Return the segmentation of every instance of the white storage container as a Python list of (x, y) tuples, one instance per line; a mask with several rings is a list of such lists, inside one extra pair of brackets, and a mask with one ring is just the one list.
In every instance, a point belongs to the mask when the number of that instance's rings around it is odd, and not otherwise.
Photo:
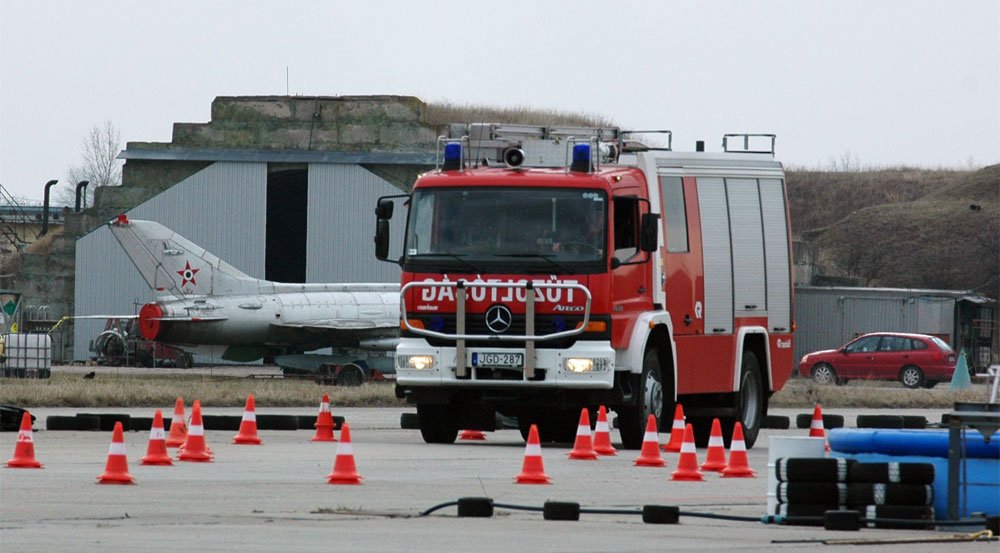
[(47, 334), (27, 334), (18, 333), (4, 335), (5, 345), (4, 355), (6, 359), (3, 365), (5, 369), (5, 375), (9, 371), (21, 372), (21, 369), (39, 371), (43, 370), (47, 373), (51, 368), (52, 351), (51, 337)]

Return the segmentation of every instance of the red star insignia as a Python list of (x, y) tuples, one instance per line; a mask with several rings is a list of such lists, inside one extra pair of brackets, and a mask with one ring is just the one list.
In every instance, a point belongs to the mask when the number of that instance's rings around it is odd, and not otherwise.
[(184, 269), (176, 271), (182, 278), (182, 287), (187, 285), (186, 284), (190, 281), (192, 285), (197, 285), (195, 278), (195, 274), (201, 270), (199, 269), (190, 267), (190, 262), (186, 261)]

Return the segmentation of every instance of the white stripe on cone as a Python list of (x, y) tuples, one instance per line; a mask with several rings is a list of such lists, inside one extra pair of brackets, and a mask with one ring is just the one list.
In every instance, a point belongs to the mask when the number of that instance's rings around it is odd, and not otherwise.
[(722, 436), (709, 436), (708, 447), (719, 447), (724, 445)]
[(577, 432), (577, 436), (589, 436), (591, 435), (590, 431), (590, 427), (587, 425), (579, 425), (578, 428)]
[(31, 430), (23, 430), (19, 432), (17, 441), (22, 442), (33, 443), (33, 438)]
[(645, 432), (643, 441), (648, 442), (658, 442), (658, 434), (654, 432)]
[(731, 443), (730, 452), (735, 451), (746, 451), (745, 442), (742, 440), (733, 440)]
[(812, 419), (811, 424), (811, 429), (824, 429), (822, 419)]
[(200, 436), (204, 436), (204, 429), (203, 425), (195, 425), (193, 424), (188, 427), (188, 435)]
[(525, 456), (541, 456), (541, 448), (540, 444), (527, 444), (525, 451)]
[(598, 421), (596, 424), (596, 432), (609, 432), (609, 425), (608, 427), (607, 421)]
[(681, 453), (696, 453), (695, 443), (686, 441), (682, 443)]
[(126, 448), (124, 442), (111, 442), (109, 449), (109, 455), (115, 455), (126, 456)]
[(329, 412), (329, 403), (325, 402), (322, 402), (320, 406), (320, 412)]
[(343, 455), (353, 455), (353, 445), (349, 442), (340, 442), (338, 445), (337, 454), (338, 456)]
[(163, 428), (161, 427), (159, 428), (151, 428), (149, 436), (150, 440), (166, 440), (166, 434)]
[(255, 412), (248, 411), (244, 411), (242, 419), (242, 421), (249, 422), (256, 422), (256, 419)]
[(677, 429), (683, 432), (685, 429), (685, 424), (684, 419), (675, 419), (672, 426), (673, 429)]

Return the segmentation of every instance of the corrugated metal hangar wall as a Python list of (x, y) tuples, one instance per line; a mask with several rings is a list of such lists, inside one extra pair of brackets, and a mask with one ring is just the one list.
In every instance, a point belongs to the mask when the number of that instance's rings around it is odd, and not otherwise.
[[(127, 212), (128, 218), (158, 221), (252, 276), (264, 279), (267, 259), (268, 164), (252, 162), (217, 162)], [(399, 189), (360, 166), (351, 164), (311, 163), (307, 170), (306, 237), (305, 282), (399, 282), (399, 267), (375, 259), (373, 246), (375, 201), (379, 196), (400, 193)], [(77, 240), (76, 252), (75, 315), (132, 315), (143, 304), (153, 300), (154, 295), (106, 227), (102, 227)], [(74, 326), (74, 360), (81, 361), (91, 358), (90, 344), (104, 328), (105, 321), (97, 319), (78, 319)], [(393, 244), (398, 246), (402, 238), (402, 224), (393, 225)]]

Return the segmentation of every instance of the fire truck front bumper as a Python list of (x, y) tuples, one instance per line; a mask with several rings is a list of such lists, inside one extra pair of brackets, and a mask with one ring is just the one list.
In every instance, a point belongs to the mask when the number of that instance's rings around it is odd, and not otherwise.
[(424, 386), (491, 387), (499, 385), (517, 387), (542, 388), (611, 389), (614, 383), (615, 353), (609, 342), (593, 341), (579, 341), (569, 348), (561, 349), (535, 348), (533, 374), (528, 374), (524, 366), (525, 348), (467, 348), (463, 367), (459, 369), (456, 362), (456, 349), (452, 347), (433, 347), (420, 338), (402, 338), (396, 350), (395, 363), (398, 386)]

